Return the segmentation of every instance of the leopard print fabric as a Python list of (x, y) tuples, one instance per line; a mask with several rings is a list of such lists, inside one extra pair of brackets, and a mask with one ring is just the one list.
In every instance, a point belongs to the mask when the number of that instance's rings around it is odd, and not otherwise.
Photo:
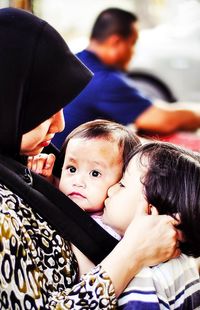
[(116, 309), (116, 300), (113, 287), (109, 278), (100, 266), (95, 267), (91, 272), (83, 276), (81, 280), (77, 282), (78, 270), (78, 266), (74, 255), (70, 247), (70, 243), (66, 241), (59, 235), (37, 214), (17, 196), (7, 189), (4, 185), (0, 184), (0, 309), (23, 309), (21, 310), (35, 309)]

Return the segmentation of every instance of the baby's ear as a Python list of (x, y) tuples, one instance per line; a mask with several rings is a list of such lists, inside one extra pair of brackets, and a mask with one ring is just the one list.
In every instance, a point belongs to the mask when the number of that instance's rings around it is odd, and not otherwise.
[(155, 207), (151, 204), (149, 204), (148, 207), (148, 214), (151, 215), (159, 215), (158, 211), (157, 211), (156, 207)]

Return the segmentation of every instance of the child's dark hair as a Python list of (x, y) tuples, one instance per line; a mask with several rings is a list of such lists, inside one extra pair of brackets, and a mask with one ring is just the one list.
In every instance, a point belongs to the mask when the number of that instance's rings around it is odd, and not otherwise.
[(70, 139), (75, 138), (82, 138), (86, 139), (101, 138), (105, 139), (109, 141), (116, 141), (118, 145), (123, 151), (123, 161), (125, 162), (127, 158), (130, 151), (135, 150), (140, 143), (139, 139), (133, 131), (122, 125), (118, 123), (107, 120), (101, 119), (91, 121), (87, 122), (75, 128), (67, 137), (63, 145), (59, 156), (56, 160), (56, 172), (57, 170), (56, 176), (60, 177), (62, 167), (64, 160), (66, 148)]
[(178, 227), (183, 231), (184, 237), (184, 242), (181, 243), (180, 247), (183, 253), (196, 257), (200, 256), (200, 154), (190, 151), (168, 143), (156, 142), (144, 144), (135, 151), (130, 153), (125, 166), (127, 165), (131, 158), (137, 154), (139, 155), (139, 164), (148, 169), (146, 174), (144, 171), (144, 176), (141, 181), (144, 185), (144, 190), (146, 197), (148, 203), (156, 207), (160, 215), (161, 214), (167, 214), (175, 217), (176, 213), (179, 214), (181, 223)]

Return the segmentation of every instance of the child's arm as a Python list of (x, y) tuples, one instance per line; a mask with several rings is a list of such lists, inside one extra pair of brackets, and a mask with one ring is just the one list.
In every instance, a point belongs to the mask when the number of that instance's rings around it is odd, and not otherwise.
[(56, 159), (54, 154), (49, 154), (41, 153), (38, 155), (34, 156), (30, 156), (29, 155), (27, 164), (28, 168), (37, 173), (40, 174), (46, 178), (47, 178), (48, 181), (54, 184), (55, 180), (52, 171), (53, 173), (54, 162), (55, 164), (55, 159)]
[(95, 265), (80, 251), (77, 247), (72, 244), (71, 243), (72, 250), (74, 253), (77, 259), (79, 268), (79, 278), (84, 274), (90, 271)]

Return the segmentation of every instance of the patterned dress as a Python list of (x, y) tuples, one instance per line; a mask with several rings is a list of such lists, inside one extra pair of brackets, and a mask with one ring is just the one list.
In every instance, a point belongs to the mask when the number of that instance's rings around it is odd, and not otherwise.
[(0, 184), (0, 309), (77, 309), (116, 309), (116, 299), (112, 282), (104, 270), (99, 265), (79, 280), (77, 280), (78, 272), (78, 267), (76, 259), (71, 249), (69, 242), (65, 240), (54, 230), (36, 213), (17, 196), (7, 189), (4, 185)]

